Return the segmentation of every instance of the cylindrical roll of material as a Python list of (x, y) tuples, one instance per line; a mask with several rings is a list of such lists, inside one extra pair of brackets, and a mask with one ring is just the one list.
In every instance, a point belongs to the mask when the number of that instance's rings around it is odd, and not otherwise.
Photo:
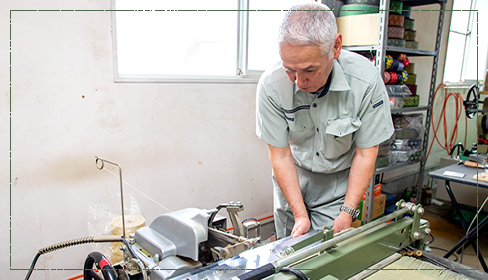
[(410, 18), (405, 17), (404, 20), (404, 26), (403, 26), (405, 29), (414, 30), (414, 24), (415, 20)]
[(390, 1), (390, 8), (389, 6), (390, 13), (392, 12), (398, 14), (402, 14), (403, 4), (403, 2), (399, 1)]
[(400, 82), (398, 83), (402, 84), (406, 84), (406, 81), (407, 83), (409, 76), (408, 74), (404, 69), (401, 73), (401, 75), (399, 74), (401, 77)]
[(413, 95), (417, 95), (417, 85), (407, 85), (407, 86), (412, 94)]
[(393, 62), (392, 67), (390, 67), (389, 71), (397, 72), (401, 72), (404, 68), (404, 64), (396, 59), (394, 59)]
[(415, 49), (419, 49), (419, 42), (417, 41), (405, 41), (405, 48)]
[(379, 13), (379, 7), (375, 5), (366, 5), (354, 4), (350, 4), (348, 5), (343, 5), (340, 9), (339, 13), (339, 17), (354, 15), (359, 15), (368, 14)]
[(387, 84), (390, 82), (391, 76), (389, 72), (385, 71), (384, 74), (384, 83)]
[[(126, 237), (127, 239), (128, 235), (133, 233), (138, 229), (144, 226), (145, 224), (145, 220), (143, 216), (139, 215), (125, 215), (125, 221)], [(114, 235), (123, 235), (122, 220), (121, 216), (114, 218), (111, 223), (111, 229), (112, 227), (111, 233)]]
[(389, 26), (393, 26), (404, 27), (404, 17), (403, 15), (393, 14), (389, 14), (389, 18), (388, 23)]
[(399, 61), (397, 59), (393, 59), (393, 61), (392, 65), (388, 70), (392, 72), (398, 71), (397, 70), (399, 65)]
[(388, 46), (399, 47), (404, 48), (405, 46), (405, 40), (403, 39), (387, 39), (387, 44)]
[(416, 74), (409, 74), (408, 80), (406, 82), (407, 85), (415, 85), (416, 83)]
[(322, 0), (321, 2), (329, 7), (332, 12), (333, 12), (335, 17), (337, 18), (339, 15), (339, 11), (340, 7), (344, 5), (344, 1), (334, 0)]
[(403, 61), (405, 67), (407, 67), (410, 63), (408, 57)]
[(401, 62), (399, 62), (398, 69), (397, 67), (396, 71), (402, 71), (404, 68), (404, 64)]
[(345, 4), (356, 4), (373, 5), (377, 5), (377, 7), (380, 3), (380, 0), (344, 0)]
[(390, 55), (386, 55), (385, 58), (385, 70), (387, 70), (391, 68), (393, 64), (393, 57)]
[(409, 63), (409, 65), (405, 66), (404, 70), (405, 70), (410, 74), (414, 74), (415, 72), (415, 63)]
[(402, 15), (406, 17), (410, 17), (411, 13), (411, 6), (409, 6), (403, 5), (402, 11)]
[(403, 38), (407, 41), (415, 41), (416, 35), (416, 31), (414, 30), (405, 30), (404, 32), (404, 36)]
[(398, 77), (397, 73), (393, 72), (389, 72), (390, 74), (390, 79), (389, 84), (396, 84), (398, 79)]
[(389, 39), (404, 39), (404, 35), (405, 29), (402, 27), (392, 26), (388, 26), (387, 35)]
[[(145, 220), (143, 216), (139, 215), (125, 215), (125, 230), (126, 238), (128, 238), (128, 235), (135, 233), (136, 230), (145, 226)], [(123, 260), (123, 254), (119, 247), (124, 244), (121, 242), (111, 242), (111, 263), (117, 263)], [(120, 216), (113, 219), (110, 225), (112, 229), (110, 234), (121, 236), (123, 235), (122, 219)]]

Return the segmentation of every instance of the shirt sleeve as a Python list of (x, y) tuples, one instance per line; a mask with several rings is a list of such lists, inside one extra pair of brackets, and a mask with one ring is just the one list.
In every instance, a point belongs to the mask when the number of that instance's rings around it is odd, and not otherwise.
[(288, 146), (288, 125), (285, 118), (284, 113), (281, 108), (271, 96), (273, 92), (261, 79), (258, 84), (256, 96), (256, 133), (259, 138), (272, 146), (282, 148)]
[(369, 90), (366, 94), (361, 105), (359, 115), (362, 125), (356, 133), (355, 138), (356, 146), (363, 149), (375, 146), (389, 139), (393, 135), (394, 130), (389, 103), (389, 98), (382, 80), (379, 75), (376, 75), (376, 82), (372, 84)]

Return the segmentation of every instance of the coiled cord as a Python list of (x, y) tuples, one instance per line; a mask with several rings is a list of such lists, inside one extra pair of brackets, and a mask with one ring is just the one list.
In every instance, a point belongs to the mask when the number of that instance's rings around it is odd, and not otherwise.
[(94, 243), (94, 238), (92, 235), (91, 237), (87, 237), (74, 239), (62, 242), (46, 247), (42, 248), (38, 251), (40, 255), (51, 252), (61, 249), (73, 246), (78, 245), (89, 243)]
[(132, 254), (136, 257), (133, 251), (130, 247), (126, 239), (121, 236), (91, 236), (89, 237), (79, 238), (66, 241), (59, 243), (46, 247), (39, 249), (38, 252), (34, 258), (30, 268), (25, 278), (25, 280), (29, 279), (34, 269), (36, 263), (38, 259), (41, 255), (61, 249), (73, 246), (78, 245), (89, 243), (102, 242), (124, 242), (129, 249)]

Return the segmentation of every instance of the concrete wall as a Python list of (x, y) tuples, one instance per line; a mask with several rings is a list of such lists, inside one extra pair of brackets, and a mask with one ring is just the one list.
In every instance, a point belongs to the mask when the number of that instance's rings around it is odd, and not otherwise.
[[(22, 279), (27, 272), (8, 269), (27, 269), (38, 249), (62, 241), (89, 235), (87, 223), (91, 218), (88, 213), (91, 203), (108, 203), (112, 211), (119, 212), (119, 199), (109, 197), (119, 193), (119, 180), (114, 176), (95, 167), (95, 155), (120, 163), (123, 169), (123, 179), (171, 211), (189, 207), (210, 209), (223, 202), (242, 200), (245, 209), (240, 216), (261, 218), (272, 214), (271, 172), (266, 145), (255, 136), (255, 84), (215, 84), (113, 83), (111, 16), (107, 11), (83, 12), (59, 12), (13, 11), (9, 22), (9, 10), (54, 9), (101, 10), (110, 8), (110, 1), (16, 1), (1, 2), (1, 101), (1, 155), (0, 172), (2, 187), (0, 195), (2, 279)], [(83, 245), (43, 255), (35, 268), (48, 270), (35, 271), (31, 279), (62, 279), (78, 275), (80, 271), (54, 269), (82, 269), (85, 257), (93, 249), (92, 245)], [(150, 222), (157, 216), (168, 211), (125, 185), (125, 190), (136, 198), (146, 221)], [(11, 95), (9, 84), (9, 27), (11, 27)], [(11, 138), (11, 162), (9, 158), (9, 134)], [(106, 164), (109, 170), (118, 174), (118, 170)]]

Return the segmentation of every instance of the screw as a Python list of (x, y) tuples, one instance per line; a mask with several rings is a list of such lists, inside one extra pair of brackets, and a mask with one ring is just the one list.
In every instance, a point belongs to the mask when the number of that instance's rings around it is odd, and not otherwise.
[(431, 232), (431, 229), (430, 228), (427, 228), (426, 227), (425, 232), (428, 236)]
[(153, 259), (155, 262), (159, 262), (160, 260), (160, 255), (156, 253), (153, 257)]
[(415, 240), (416, 239), (419, 239), (420, 237), (420, 233), (418, 232), (414, 232), (413, 236)]

